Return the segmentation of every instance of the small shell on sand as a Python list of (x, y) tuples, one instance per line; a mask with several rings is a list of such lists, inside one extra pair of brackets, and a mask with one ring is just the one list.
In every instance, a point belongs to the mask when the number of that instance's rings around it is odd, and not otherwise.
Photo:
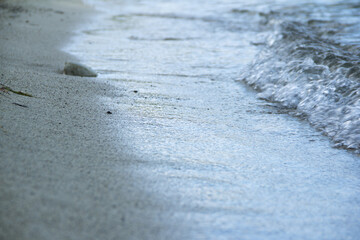
[(79, 76), (84, 77), (97, 77), (97, 73), (95, 71), (88, 67), (78, 63), (68, 62), (66, 62), (65, 65), (64, 69), (64, 73), (67, 75)]

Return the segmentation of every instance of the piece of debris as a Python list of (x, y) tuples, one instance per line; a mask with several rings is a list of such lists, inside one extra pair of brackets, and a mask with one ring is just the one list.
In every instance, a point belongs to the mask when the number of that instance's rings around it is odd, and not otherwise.
[(28, 106), (17, 103), (13, 102), (12, 104), (14, 104), (14, 105), (26, 108), (28, 108)]
[(2, 133), (7, 133), (7, 132), (4, 128), (4, 127), (0, 125), (0, 129), (4, 132)]
[(112, 112), (111, 111), (107, 111), (107, 114), (112, 114)]
[(88, 67), (84, 65), (77, 63), (70, 62), (66, 62), (65, 65), (64, 69), (64, 73), (67, 75), (79, 76), (84, 77), (97, 77), (97, 73), (95, 71)]
[(133, 91), (134, 93), (138, 93), (138, 91), (136, 90)]
[(10, 92), (20, 95), (29, 97), (33, 97), (33, 96), (27, 93), (22, 92), (20, 91), (16, 91), (8, 87), (3, 85), (4, 86), (0, 87), (0, 91), (6, 92)]

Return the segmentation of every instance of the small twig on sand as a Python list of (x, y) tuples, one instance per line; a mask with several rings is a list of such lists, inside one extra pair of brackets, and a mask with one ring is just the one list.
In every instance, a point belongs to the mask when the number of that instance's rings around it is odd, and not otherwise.
[(16, 91), (2, 84), (1, 83), (2, 87), (0, 87), (0, 91), (4, 92), (7, 93), (5, 92), (10, 92), (20, 95), (30, 97), (34, 97), (30, 94), (19, 91)]
[(21, 107), (28, 108), (28, 106), (17, 103), (13, 102), (13, 104)]

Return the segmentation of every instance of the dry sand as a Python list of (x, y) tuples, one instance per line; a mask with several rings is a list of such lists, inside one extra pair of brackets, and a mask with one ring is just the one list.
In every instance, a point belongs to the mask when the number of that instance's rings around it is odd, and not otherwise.
[[(0, 81), (2, 89), (0, 95), (0, 239), (166, 239), (170, 235), (175, 238), (179, 224), (170, 226), (166, 209), (141, 189), (142, 181), (134, 175), (131, 169), (136, 168), (136, 161), (122, 146), (121, 133), (114, 130), (112, 119), (119, 117), (115, 112), (107, 115), (108, 107), (98, 99), (116, 94), (110, 85), (97, 79), (67, 76), (60, 73), (66, 61), (77, 61), (72, 57), (59, 50), (68, 42), (75, 29), (96, 12), (78, 1), (66, 0), (34, 0), (0, 1)], [(32, 95), (32, 98), (4, 90), (4, 86)]]

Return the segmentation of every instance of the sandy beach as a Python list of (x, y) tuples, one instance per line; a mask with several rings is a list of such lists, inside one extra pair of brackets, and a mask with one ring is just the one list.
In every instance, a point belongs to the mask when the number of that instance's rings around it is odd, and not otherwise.
[[(60, 50), (70, 39), (79, 25), (85, 23), (95, 11), (79, 1), (66, 0), (56, 1), (23, 1), (0, 1), (0, 81), (2, 89), (0, 95), (0, 239), (126, 239), (130, 237), (143, 236), (153, 230), (149, 221), (151, 212), (145, 211), (135, 216), (126, 209), (145, 201), (139, 189), (132, 187), (131, 175), (124, 170), (129, 163), (129, 158), (121, 148), (113, 148), (114, 138), (119, 139), (119, 132), (113, 133), (109, 126), (111, 118), (117, 114), (107, 114), (108, 108), (99, 101), (98, 97), (111, 96), (112, 92), (110, 85), (92, 78), (75, 77), (63, 75), (61, 71), (66, 61), (77, 61)], [(34, 97), (16, 94), (20, 92), (25, 93)], [(138, 221), (135, 226), (129, 219)]]
[[(314, 130), (307, 122), (291, 116), (274, 105), (256, 97), (256, 93), (233, 79), (238, 76), (239, 68), (251, 58), (254, 45), (246, 39), (246, 32), (218, 30), (223, 24), (206, 17), (191, 17), (194, 1), (184, 5), (180, 2), (155, 1), (114, 3), (114, 12), (102, 12), (77, 0), (0, 0), (0, 239), (18, 240), (37, 239), (105, 239), (235, 239), (356, 239), (359, 234), (359, 168), (358, 156), (345, 150), (332, 148), (329, 139)], [(62, 74), (66, 61), (88, 63), (101, 74), (96, 78), (69, 76)], [(71, 46), (71, 51), (91, 58), (79, 59), (63, 51), (82, 29), (88, 29)], [(86, 28), (95, 18), (100, 21)], [(169, 9), (178, 15), (166, 14)], [(173, 26), (182, 26), (183, 33)], [(151, 13), (158, 10), (163, 13), (159, 15)], [(185, 5), (184, 18), (181, 11)]]

